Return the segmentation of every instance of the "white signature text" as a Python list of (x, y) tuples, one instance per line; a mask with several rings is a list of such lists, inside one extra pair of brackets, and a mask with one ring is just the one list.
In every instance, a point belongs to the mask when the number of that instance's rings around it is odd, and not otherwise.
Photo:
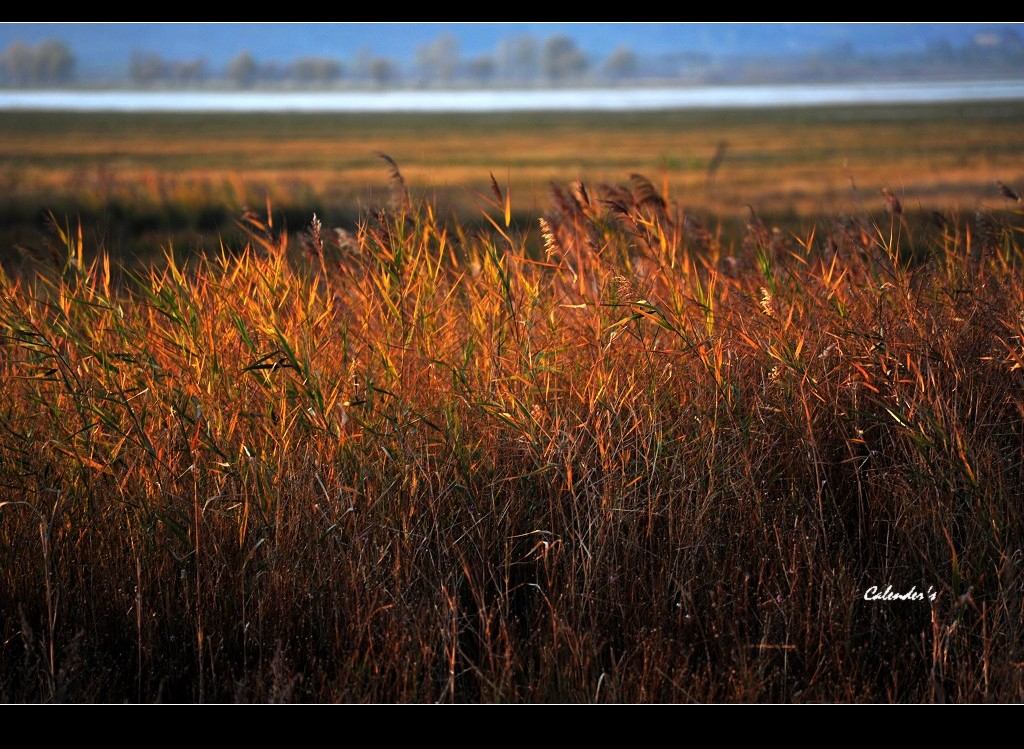
[(929, 586), (927, 592), (918, 591), (916, 586), (912, 586), (909, 591), (901, 593), (893, 590), (892, 584), (886, 586), (884, 590), (880, 591), (878, 586), (872, 586), (865, 591), (863, 598), (867, 601), (935, 601), (938, 592), (934, 590), (933, 586)]

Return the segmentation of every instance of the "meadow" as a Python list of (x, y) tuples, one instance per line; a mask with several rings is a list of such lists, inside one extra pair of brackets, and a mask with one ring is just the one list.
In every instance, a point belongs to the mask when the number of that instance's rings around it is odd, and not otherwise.
[(304, 229), (314, 211), (328, 223), (353, 227), (361, 211), (377, 206), (388, 190), (375, 151), (396, 158), (409, 182), (442, 213), (471, 224), (479, 223), (480, 192), (487, 192), (490, 172), (507, 184), (514, 198), (515, 223), (532, 224), (549, 203), (549, 185), (583, 178), (592, 184), (615, 183), (634, 171), (648, 175), (668, 197), (739, 239), (750, 207), (787, 229), (800, 229), (800, 220), (884, 209), (883, 187), (899, 195), (908, 215), (958, 206), (965, 211), (1005, 208), (993, 180), (1019, 185), (1024, 179), (1023, 103), (1010, 102), (903, 106), (824, 107), (800, 109), (657, 112), (442, 115), (204, 114), (0, 113), (0, 244), (3, 256), (15, 245), (37, 246), (48, 234), (48, 212), (82, 220), (91, 246), (101, 245), (116, 255), (158, 256), (170, 240), (179, 253), (202, 252), (223, 236), (235, 243), (245, 240), (234, 222), (245, 208), (262, 209), (268, 196), (293, 231)]
[[(15, 195), (103, 201), (124, 188), (128, 206), (211, 168), (245, 181), (266, 167), (270, 192), (234, 215), (236, 236), (184, 256), (168, 245), (153, 263), (110, 251), (90, 224), (56, 214), (36, 246), (9, 255), (0, 279), (0, 696), (5, 701), (1019, 701), (1024, 698), (1024, 253), (1016, 104), (987, 110), (815, 113), (663, 115), (521, 123), (495, 135), (493, 118), (448, 135), (442, 124), (313, 120), (237, 121), (236, 138), (156, 117), (136, 140), (99, 116), (84, 116), (69, 144), (66, 120), (3, 114), (0, 141)], [(706, 155), (659, 173), (655, 131), (677, 143), (730, 144), (712, 185)], [(71, 191), (71, 151), (118, 174), (107, 194)], [(477, 147), (497, 136), (550, 146), (502, 170)], [(286, 223), (284, 176), (292, 168), (323, 212)], [(335, 165), (352, 220), (335, 223), (314, 174)], [(835, 177), (838, 205), (811, 175), (849, 157), (857, 174)], [(867, 590), (933, 591), (935, 600), (865, 601)], [(742, 173), (757, 181), (766, 205), (742, 203)], [(298, 131), (324, 151), (287, 145)], [(356, 151), (389, 147), (395, 162)], [(791, 224), (774, 222), (771, 194)]]

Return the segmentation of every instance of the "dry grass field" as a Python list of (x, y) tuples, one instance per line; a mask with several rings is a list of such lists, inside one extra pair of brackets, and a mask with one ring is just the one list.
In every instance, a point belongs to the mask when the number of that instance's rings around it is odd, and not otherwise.
[[(510, 185), (516, 208), (527, 222), (547, 206), (550, 182), (565, 183), (582, 176), (592, 184), (616, 181), (634, 171), (648, 175), (668, 196), (724, 222), (746, 219), (748, 204), (764, 216), (779, 220), (882, 208), (882, 188), (897, 193), (908, 212), (960, 207), (968, 211), (1002, 206), (993, 181), (1024, 182), (1024, 103), (733, 111), (578, 114), (424, 115), (199, 115), (0, 112), (0, 185), (7, 196), (1, 210), (6, 244), (38, 240), (44, 209), (83, 218), (96, 241), (115, 252), (157, 247), (172, 234), (184, 248), (216, 243), (217, 232), (234, 232), (234, 220), (244, 206), (262, 206), (267, 196), (301, 228), (313, 211), (332, 222), (353, 224), (359, 209), (374, 205), (385, 187), (376, 150), (395, 157), (413, 189), (471, 221), (478, 216), (477, 192), (486, 191), (490, 172)], [(711, 179), (708, 170), (725, 144)]]
[[(1022, 172), (1018, 105), (918, 110), (695, 115), (512, 119), (420, 120), (251, 117), (226, 120), (0, 115), (0, 147), (14, 200), (90, 203), (108, 222), (110, 206), (162, 201), (193, 206), (270, 187), (248, 213), (229, 205), (238, 239), (218, 244), (215, 227), (195, 229), (205, 253), (144, 264), (105, 252), (95, 225), (58, 216), (47, 240), (11, 253), (0, 278), (0, 693), (4, 701), (1021, 701), (1024, 696), (1024, 214), (1013, 190)], [(866, 590), (887, 588), (935, 592), (935, 600), (865, 601)], [(325, 212), (285, 228), (276, 201)], [(730, 143), (712, 188), (703, 184), (718, 141)], [(798, 231), (773, 225), (770, 207), (797, 215)], [(344, 227), (330, 221), (330, 205), (347, 206)], [(707, 216), (738, 226), (727, 239)], [(399, 168), (366, 152), (387, 148)], [(455, 189), (475, 196), (453, 210)]]

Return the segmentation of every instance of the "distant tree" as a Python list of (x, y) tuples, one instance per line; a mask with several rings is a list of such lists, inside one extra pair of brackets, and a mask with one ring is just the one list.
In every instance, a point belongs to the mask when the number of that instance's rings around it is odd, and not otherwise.
[(253, 80), (266, 81), (283, 81), (293, 76), (292, 65), (284, 65), (271, 61), (258, 64), (253, 75)]
[(542, 65), (545, 76), (552, 81), (561, 81), (579, 77), (586, 71), (588, 63), (586, 57), (577, 47), (574, 41), (563, 34), (549, 38), (545, 43), (542, 56)]
[(196, 60), (180, 61), (176, 62), (171, 65), (170, 74), (175, 82), (184, 85), (190, 85), (202, 82), (207, 76), (206, 60), (202, 59), (194, 59)]
[(156, 54), (136, 51), (132, 54), (129, 67), (130, 76), (134, 82), (144, 85), (150, 85), (160, 80), (166, 79), (169, 73), (169, 64)]
[(471, 79), (480, 85), (485, 85), (493, 80), (496, 70), (496, 64), (494, 58), (486, 55), (481, 55), (469, 61), (467, 71)]
[(47, 40), (40, 43), (34, 50), (34, 77), (37, 82), (45, 84), (54, 84), (66, 82), (72, 78), (75, 64), (75, 59), (68, 46), (59, 40)]
[(16, 86), (25, 86), (32, 84), (35, 71), (35, 55), (32, 47), (22, 42), (16, 41), (9, 45), (2, 54), (2, 66), (6, 82)]
[(259, 66), (251, 54), (247, 51), (243, 51), (231, 60), (228, 65), (226, 71), (227, 77), (241, 87), (246, 88), (251, 86), (256, 82), (259, 72)]
[(416, 53), (416, 65), (423, 82), (428, 83), (438, 81), (446, 84), (452, 80), (458, 67), (459, 59), (458, 39), (450, 34), (444, 34), (428, 44), (420, 46)]
[(369, 66), (373, 56), (370, 50), (364, 47), (357, 51), (350, 66), (352, 73), (352, 77), (358, 80), (364, 81), (369, 78)]
[(378, 86), (383, 86), (396, 81), (400, 76), (400, 70), (397, 65), (388, 58), (375, 55), (370, 49), (363, 47), (358, 50), (351, 67), (351, 75), (354, 80)]
[(538, 59), (538, 48), (536, 40), (532, 36), (525, 35), (503, 39), (499, 44), (496, 51), (496, 62), (499, 76), (504, 79), (510, 81), (524, 82), (536, 79), (539, 70)]
[(350, 66), (351, 70), (351, 74), (354, 79), (364, 83), (369, 82), (371, 78), (370, 70), (373, 60), (376, 59), (372, 51), (365, 47), (358, 50)]
[(343, 75), (343, 68), (340, 62), (332, 58), (320, 57), (306, 57), (295, 60), (290, 69), (291, 76), (300, 82), (326, 84), (336, 81)]
[(625, 46), (620, 46), (610, 54), (604, 64), (604, 70), (607, 76), (613, 79), (618, 80), (626, 79), (634, 77), (637, 72), (637, 58), (634, 52), (629, 48)]
[(384, 86), (391, 83), (397, 79), (398, 70), (393, 62), (386, 58), (379, 57), (370, 59), (367, 68), (368, 78), (377, 86)]

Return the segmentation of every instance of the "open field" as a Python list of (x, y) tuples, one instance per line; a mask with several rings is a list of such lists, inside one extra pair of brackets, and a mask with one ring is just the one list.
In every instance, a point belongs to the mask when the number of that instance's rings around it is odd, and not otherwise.
[[(93, 241), (117, 253), (157, 247), (172, 237), (182, 250), (215, 244), (218, 232), (237, 238), (234, 222), (244, 205), (263, 206), (267, 195), (295, 229), (305, 225), (314, 210), (329, 223), (353, 226), (360, 207), (373, 206), (387, 186), (376, 151), (384, 151), (397, 159), (412, 189), (465, 218), (478, 217), (476, 193), (487, 189), (489, 171), (511, 186), (517, 212), (529, 221), (548, 204), (548, 183), (583, 178), (590, 184), (621, 181), (632, 172), (647, 173), (668, 196), (680, 199), (688, 208), (741, 227), (749, 204), (773, 221), (880, 209), (882, 188), (892, 189), (909, 212), (959, 207), (965, 211), (1003, 206), (993, 181), (1024, 184), (1024, 103), (1006, 103), (737, 111), (618, 114), (375, 115), (202, 115), (59, 113), (0, 113), (0, 187), (6, 195), (0, 210), (5, 245), (38, 242), (44, 209), (84, 219)], [(727, 144), (713, 180), (707, 174), (721, 142)]]
[[(56, 257), (38, 256), (0, 279), (0, 700), (633, 700), (1024, 700), (1024, 261), (1020, 212), (961, 221), (948, 214), (914, 236), (900, 213), (875, 223), (859, 216), (792, 236), (752, 220), (740, 245), (728, 247), (639, 177), (625, 190), (567, 187), (546, 210), (539, 253), (509, 221), (512, 208), (496, 184), (486, 231), (470, 231), (407, 196), (396, 177), (389, 211), (366, 215), (352, 235), (314, 229), (299, 242), (250, 215), (248, 249), (119, 273), (102, 254), (93, 259), (73, 228)], [(935, 591), (935, 600), (867, 601), (864, 593), (890, 585), (897, 593)]]

